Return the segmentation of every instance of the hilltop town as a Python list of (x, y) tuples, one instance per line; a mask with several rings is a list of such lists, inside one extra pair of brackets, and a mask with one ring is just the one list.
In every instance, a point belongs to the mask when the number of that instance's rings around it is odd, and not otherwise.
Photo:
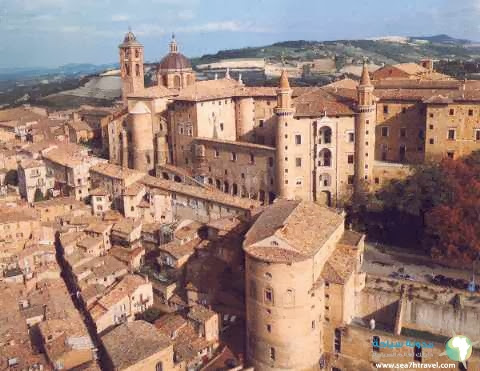
[[(154, 69), (153, 86), (145, 85), (144, 45), (131, 30), (118, 45), (122, 96), (114, 106), (59, 110), (30, 105), (0, 110), (0, 366), (7, 370), (308, 370), (374, 370), (378, 361), (452, 364), (459, 369), (479, 369), (480, 357), (476, 350), (465, 365), (446, 356), (444, 343), (455, 333), (479, 340), (480, 294), (468, 270), (450, 256), (441, 261), (421, 253), (379, 246), (369, 240), (368, 232), (352, 224), (347, 213), (358, 198), (384, 189), (393, 182), (408, 181), (418, 167), (467, 158), (480, 150), (480, 82), (458, 79), (437, 71), (433, 59), (381, 66), (357, 64), (359, 79), (345, 78), (320, 87), (294, 87), (287, 67), (279, 66), (277, 86), (250, 86), (224, 65), (210, 78), (200, 80), (173, 36), (167, 53)], [(383, 344), (415, 344), (399, 353)]]

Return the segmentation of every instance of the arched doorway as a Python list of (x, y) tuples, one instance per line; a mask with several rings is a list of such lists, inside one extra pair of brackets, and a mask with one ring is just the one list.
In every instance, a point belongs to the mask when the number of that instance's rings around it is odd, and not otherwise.
[(329, 191), (322, 191), (320, 197), (319, 203), (323, 204), (330, 207), (331, 205), (331, 192)]

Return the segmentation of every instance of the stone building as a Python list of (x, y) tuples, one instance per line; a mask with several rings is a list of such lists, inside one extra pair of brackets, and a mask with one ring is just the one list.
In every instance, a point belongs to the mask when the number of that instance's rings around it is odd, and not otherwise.
[(43, 161), (27, 160), (18, 164), (18, 182), (20, 195), (30, 203), (34, 203), (36, 193), (41, 194), (42, 199), (46, 196), (48, 191), (54, 187), (54, 182), (55, 180), (52, 174), (47, 169), (46, 165)]
[[(279, 200), (262, 214), (247, 233), (244, 242), (246, 261), (245, 267), (247, 322), (247, 358), (257, 370), (276, 370), (289, 369), (293, 370), (314, 369), (324, 352), (325, 324), (331, 321), (350, 322), (354, 315), (354, 302), (356, 294), (364, 285), (364, 277), (359, 270), (363, 249), (363, 237), (353, 232), (344, 230), (344, 215), (311, 202), (287, 200)], [(328, 291), (336, 291), (331, 293), (330, 299), (326, 299)]]
[[(477, 126), (480, 98), (477, 81), (459, 81), (435, 71), (432, 60), (383, 67), (370, 76), (367, 66), (363, 68), (360, 83), (347, 79), (322, 87), (290, 88), (286, 71), (282, 72), (279, 88), (249, 87), (225, 74), (225, 78), (196, 82), (189, 61), (179, 51), (174, 38), (170, 45), (170, 52), (159, 65), (157, 86), (143, 87), (143, 68), (138, 68), (139, 76), (124, 75), (124, 95), (126, 112), (108, 124), (110, 162), (160, 176), (163, 167), (172, 165), (183, 170), (199, 182), (216, 188), (236, 197), (252, 198), (263, 203), (271, 203), (277, 197), (315, 201), (326, 205), (336, 205), (346, 199), (360, 183), (376, 188), (392, 179), (404, 177), (409, 173), (409, 165), (442, 158), (464, 156), (480, 148), (480, 130)], [(125, 39), (133, 42), (142, 56), (143, 47), (130, 32)]]

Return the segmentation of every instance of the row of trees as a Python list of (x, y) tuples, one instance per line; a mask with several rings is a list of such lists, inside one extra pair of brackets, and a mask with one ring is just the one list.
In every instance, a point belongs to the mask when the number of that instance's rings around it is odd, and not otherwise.
[(364, 229), (369, 235), (386, 243), (398, 244), (408, 247), (420, 247), (434, 258), (445, 259), (468, 263), (480, 258), (480, 150), (467, 157), (455, 160), (446, 159), (439, 163), (426, 164), (416, 167), (411, 175), (406, 179), (393, 181), (375, 193), (361, 192), (354, 197), (348, 209), (351, 220), (358, 227)]

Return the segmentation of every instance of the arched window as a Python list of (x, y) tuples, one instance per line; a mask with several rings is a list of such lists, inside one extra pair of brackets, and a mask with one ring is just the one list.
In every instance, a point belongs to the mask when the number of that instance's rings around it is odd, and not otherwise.
[(226, 181), (224, 183), (224, 191), (225, 193), (229, 193), (230, 189), (229, 183), (230, 182)]
[(140, 53), (138, 48), (137, 50), (136, 48), (135, 53), (135, 57), (138, 58), (139, 58)]
[(319, 153), (319, 166), (328, 167), (332, 166), (331, 165), (331, 152), (330, 150), (325, 148), (326, 149), (322, 149)]
[(127, 76), (130, 76), (130, 69), (128, 64), (126, 62), (125, 65), (125, 71)]
[(234, 196), (237, 196), (238, 194), (238, 188), (237, 184), (233, 183), (235, 184), (232, 184), (232, 192)]
[(217, 189), (221, 189), (221, 181), (217, 179), (216, 182), (216, 187)]
[(137, 77), (140, 76), (140, 65), (138, 64), (136, 64), (136, 75)]
[(208, 178), (208, 184), (213, 185), (213, 179), (212, 178)]
[(330, 144), (332, 139), (332, 132), (331, 128), (325, 126), (319, 129), (319, 144)]
[(176, 88), (180, 88), (181, 86), (181, 80), (180, 76), (176, 75), (175, 77), (174, 75), (174, 87)]
[(155, 367), (155, 371), (163, 371), (163, 366), (162, 362), (158, 362), (160, 363), (157, 363)]
[(167, 172), (162, 172), (163, 179), (168, 180), (170, 180), (169, 176)]

